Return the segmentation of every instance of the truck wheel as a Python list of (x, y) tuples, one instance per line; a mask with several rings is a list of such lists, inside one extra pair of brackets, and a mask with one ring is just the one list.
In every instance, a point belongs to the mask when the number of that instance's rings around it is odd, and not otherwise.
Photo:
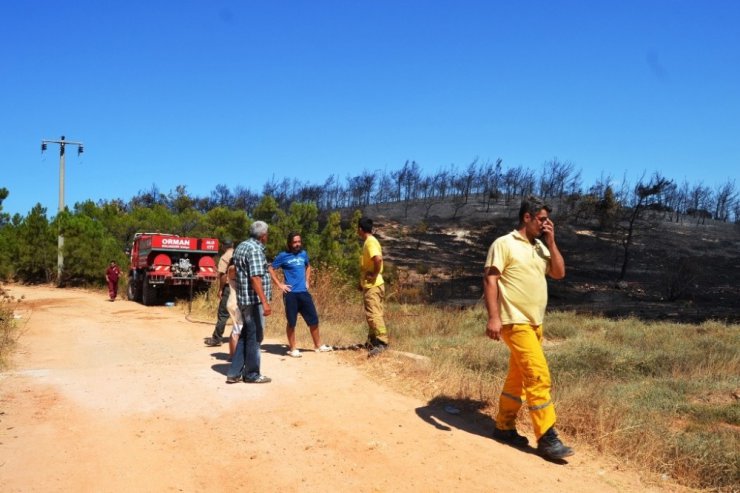
[(133, 279), (129, 279), (127, 287), (127, 299), (130, 301), (140, 301), (140, 293), (136, 281)]
[(142, 292), (142, 303), (146, 306), (150, 306), (156, 304), (157, 300), (157, 291), (155, 287), (148, 282), (148, 278), (145, 278), (143, 283)]

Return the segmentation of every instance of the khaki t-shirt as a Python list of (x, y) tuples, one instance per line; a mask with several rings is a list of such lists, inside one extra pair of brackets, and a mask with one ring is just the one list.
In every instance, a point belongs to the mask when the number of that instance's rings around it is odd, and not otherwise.
[(548, 296), (545, 274), (549, 271), (550, 253), (546, 246), (538, 238), (533, 245), (516, 230), (495, 240), (489, 248), (485, 267), (495, 267), (501, 274), (498, 281), (499, 297), (499, 311), (502, 324), (521, 324), (542, 325)]
[(382, 265), (379, 273), (374, 283), (367, 282), (365, 274), (374, 272), (374, 263), (372, 259), (375, 256), (382, 256), (382, 250), (379, 242), (373, 235), (369, 235), (366, 239), (363, 245), (362, 253), (360, 263), (361, 285), (365, 289), (382, 285), (384, 282), (382, 275), (383, 267)]
[(233, 247), (229, 247), (223, 254), (220, 258), (218, 264), (218, 270), (219, 274), (226, 274), (228, 269), (229, 264), (233, 255), (233, 251), (234, 251)]

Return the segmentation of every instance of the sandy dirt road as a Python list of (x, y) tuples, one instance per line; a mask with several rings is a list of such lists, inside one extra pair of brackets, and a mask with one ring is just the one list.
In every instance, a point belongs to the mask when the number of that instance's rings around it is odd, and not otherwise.
[(467, 421), (465, 413), (455, 416), (387, 388), (369, 378), (358, 364), (371, 364), (354, 353), (306, 354), (300, 360), (284, 357), (283, 341), (267, 340), (263, 346), (263, 373), (273, 378), (272, 384), (225, 384), (227, 346), (214, 350), (201, 343), (212, 327), (188, 322), (178, 308), (148, 307), (122, 300), (110, 304), (102, 294), (80, 290), (10, 285), (7, 291), (25, 299), (18, 307), (22, 331), (12, 368), (0, 375), (0, 488), (3, 492), (96, 491), (207, 492), (211, 491), (288, 492), (506, 492), (633, 492), (651, 490), (634, 475), (580, 450), (567, 464), (551, 464), (532, 454), (505, 447), (486, 437), (491, 430)]

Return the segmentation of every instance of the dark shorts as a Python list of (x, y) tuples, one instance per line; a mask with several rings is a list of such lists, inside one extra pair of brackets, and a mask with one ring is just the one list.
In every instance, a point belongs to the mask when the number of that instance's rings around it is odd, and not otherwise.
[(284, 295), (284, 302), (288, 326), (292, 327), (296, 326), (298, 313), (300, 313), (307, 325), (310, 326), (318, 325), (319, 321), (318, 315), (310, 293), (306, 292), (289, 292)]

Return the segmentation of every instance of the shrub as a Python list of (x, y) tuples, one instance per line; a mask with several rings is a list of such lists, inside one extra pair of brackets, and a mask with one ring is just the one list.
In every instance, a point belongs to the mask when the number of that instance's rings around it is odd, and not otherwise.
[(9, 296), (0, 285), (0, 369), (4, 369), (8, 366), (8, 362), (7, 358), (15, 344), (17, 337), (17, 328), (15, 323), (13, 306), (20, 300), (16, 300)]

